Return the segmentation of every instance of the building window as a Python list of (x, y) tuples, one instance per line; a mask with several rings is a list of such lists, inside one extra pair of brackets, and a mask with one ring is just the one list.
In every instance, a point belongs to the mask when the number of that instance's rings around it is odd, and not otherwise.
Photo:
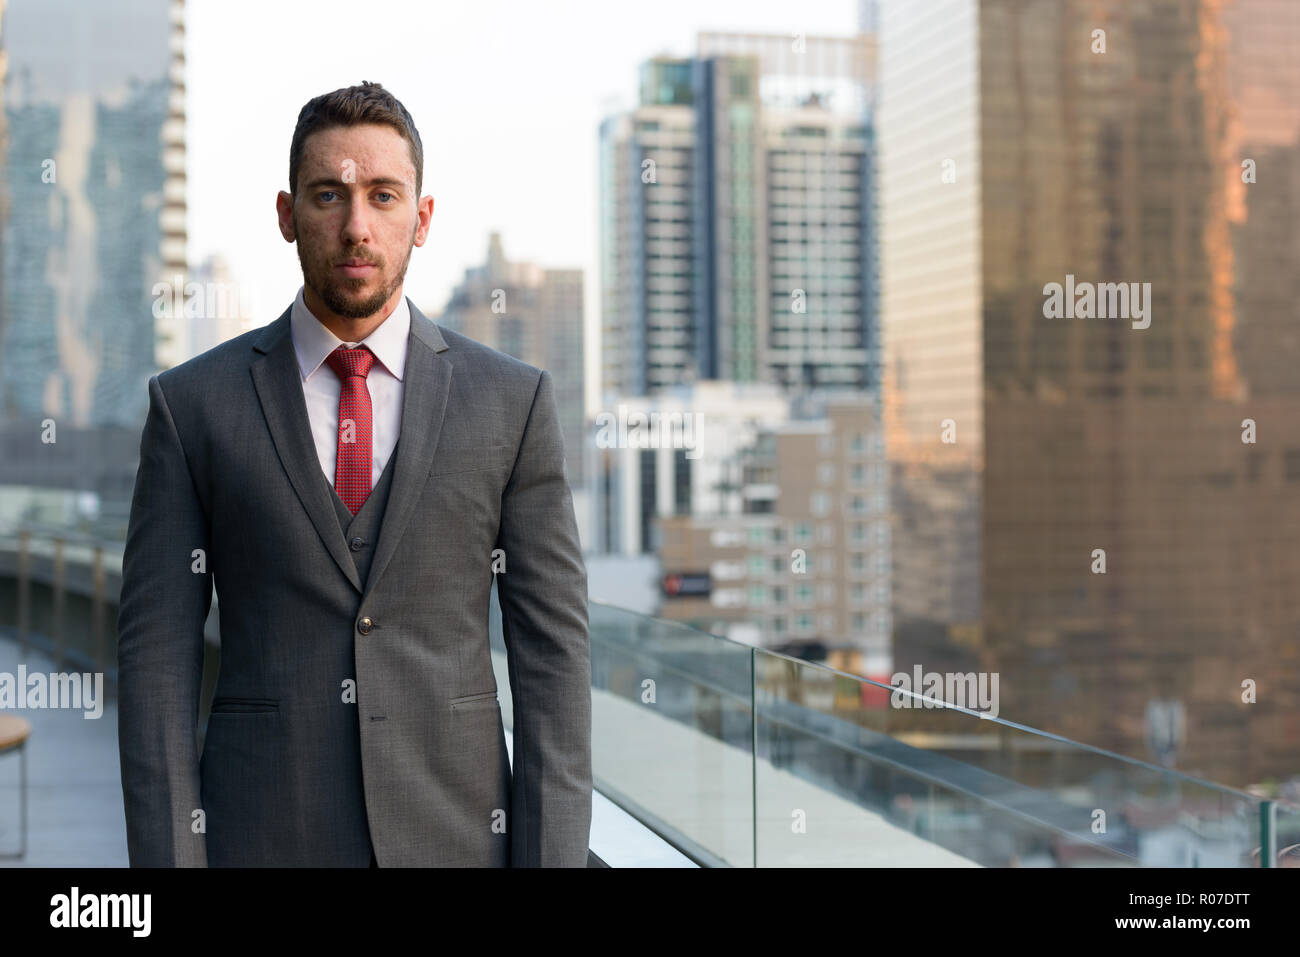
[(835, 467), (833, 463), (825, 462), (821, 462), (818, 468), (818, 483), (821, 485), (833, 485), (835, 478)]
[(812, 633), (814, 617), (810, 614), (799, 614), (796, 619), (798, 631), (802, 634)]
[(860, 552), (854, 552), (851, 556), (851, 568), (855, 571), (864, 571), (867, 567), (867, 557), (866, 553)]
[(1300, 481), (1300, 449), (1287, 449), (1284, 454), (1284, 472), (1286, 480), (1290, 482), (1295, 482)]
[(796, 602), (802, 605), (812, 603), (814, 596), (814, 589), (812, 585), (808, 584), (799, 584), (796, 589)]
[(767, 596), (767, 591), (765, 587), (761, 585), (751, 585), (749, 589), (749, 602), (752, 607), (760, 607), (766, 604)]
[(851, 541), (856, 542), (865, 542), (867, 539), (867, 526), (863, 523), (859, 522), (853, 524), (852, 528)]
[(785, 603), (787, 599), (787, 588), (784, 586), (774, 586), (771, 590), (772, 603), (775, 605), (781, 605)]
[(850, 483), (855, 486), (861, 486), (865, 484), (866, 480), (866, 468), (862, 465), (854, 465), (849, 469), (850, 477)]
[(807, 543), (812, 541), (812, 527), (810, 523), (799, 523), (795, 525), (794, 533), (795, 541), (799, 543)]
[(759, 577), (763, 577), (766, 573), (768, 566), (766, 558), (762, 556), (751, 556), (749, 559), (749, 569), (751, 576)]
[(850, 443), (850, 452), (855, 455), (860, 455), (864, 453), (866, 446), (864, 434), (859, 432), (854, 434)]
[(721, 588), (713, 591), (710, 597), (713, 604), (719, 607), (742, 607), (745, 603), (745, 592), (741, 589)]
[(766, 528), (756, 525), (749, 528), (749, 544), (755, 546), (762, 546), (766, 541)]
[(818, 436), (818, 452), (821, 454), (834, 454), (836, 447), (836, 441), (835, 436), (831, 435)]
[(1256, 482), (1261, 478), (1264, 453), (1256, 451), (1248, 451), (1246, 454), (1246, 479), (1251, 482)]
[(782, 616), (777, 616), (772, 619), (772, 631), (776, 634), (784, 634), (786, 630), (786, 619)]
[(854, 613), (852, 616), (852, 631), (855, 633), (864, 633), (866, 629), (866, 616), (862, 613)]
[(819, 516), (824, 516), (828, 514), (830, 510), (830, 497), (824, 492), (813, 492), (811, 499), (811, 510), (814, 515)]
[(850, 513), (856, 515), (866, 514), (866, 500), (864, 496), (858, 495), (853, 495), (850, 501)]
[(835, 541), (835, 527), (830, 524), (821, 524), (818, 529), (819, 541), (825, 544), (833, 544)]
[(679, 449), (675, 451), (674, 474), (674, 491), (675, 513), (679, 515), (689, 515), (691, 511), (691, 460), (685, 456), (687, 450)]
[(861, 583), (852, 583), (850, 592), (853, 603), (865, 603), (867, 597), (865, 584)]

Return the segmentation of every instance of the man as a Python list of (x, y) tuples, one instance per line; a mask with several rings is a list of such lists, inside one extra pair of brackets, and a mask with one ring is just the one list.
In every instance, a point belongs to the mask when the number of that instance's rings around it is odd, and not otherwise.
[[(302, 109), (292, 138), (288, 190), (277, 197), (280, 231), (297, 249), (305, 284), (279, 319), (152, 378), (123, 566), (119, 621), (119, 734), (129, 853), (132, 866), (586, 866), (591, 809), (590, 678), (586, 584), (550, 374), (431, 323), (402, 293), (412, 247), (425, 244), (434, 199), (422, 196), (423, 145), (407, 110), (378, 84), (366, 83), (314, 98)], [(204, 650), (202, 632), (215, 584), (219, 602), (221, 668), (201, 757), (195, 744)], [(489, 597), (496, 576), (513, 702), (513, 771), (507, 750), (488, 640)]]

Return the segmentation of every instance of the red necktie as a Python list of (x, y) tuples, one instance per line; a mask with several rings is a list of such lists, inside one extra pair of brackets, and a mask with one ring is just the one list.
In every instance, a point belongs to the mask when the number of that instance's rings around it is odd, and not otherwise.
[(342, 381), (338, 414), (338, 444), (335, 489), (342, 501), (354, 515), (359, 511), (371, 491), (372, 475), (372, 408), (366, 378), (376, 358), (364, 344), (353, 348), (340, 346), (325, 359)]

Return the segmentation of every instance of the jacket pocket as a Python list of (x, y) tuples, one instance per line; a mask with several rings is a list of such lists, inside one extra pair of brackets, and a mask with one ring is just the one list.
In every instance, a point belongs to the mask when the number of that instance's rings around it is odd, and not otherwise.
[(451, 699), (450, 704), (451, 711), (463, 711), (494, 707), (498, 704), (496, 691), (492, 691)]
[(278, 712), (278, 701), (273, 699), (220, 697), (213, 700), (210, 714), (249, 714)]

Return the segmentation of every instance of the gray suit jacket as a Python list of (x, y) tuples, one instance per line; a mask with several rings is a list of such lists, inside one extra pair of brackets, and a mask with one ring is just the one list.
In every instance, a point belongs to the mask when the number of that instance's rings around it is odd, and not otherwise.
[[(365, 582), (358, 573), (315, 451), (290, 331), (290, 313), (152, 378), (126, 546), (118, 623), (119, 735), (129, 854), (132, 866), (368, 866), (372, 849), (381, 866), (586, 866), (591, 809), (590, 672), (586, 584), (550, 374), (430, 322), (412, 303), (404, 401), (389, 496)], [(506, 745), (487, 632), (494, 549), (501, 549), (506, 568), (496, 573), (513, 699), (513, 775)], [(201, 756), (197, 742), (204, 627), (214, 584), (220, 601), (221, 670)]]

